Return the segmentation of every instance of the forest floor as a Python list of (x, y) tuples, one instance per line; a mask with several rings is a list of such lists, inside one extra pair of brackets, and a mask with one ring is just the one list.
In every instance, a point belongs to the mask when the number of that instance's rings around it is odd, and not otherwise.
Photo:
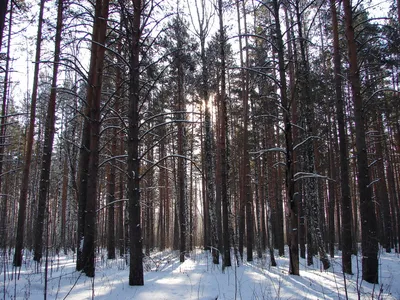
[[(74, 255), (56, 256), (49, 259), (48, 268), (47, 299), (115, 299), (119, 300), (130, 299), (170, 300), (211, 299), (241, 299), (245, 300), (256, 299), (346, 299), (346, 290), (348, 299), (400, 299), (400, 254), (380, 252), (380, 265), (379, 284), (375, 285), (361, 281), (361, 263), (358, 257), (353, 257), (353, 275), (344, 277), (341, 271), (341, 259), (339, 255), (334, 258), (330, 269), (323, 271), (321, 263), (315, 258), (313, 266), (308, 267), (305, 260), (300, 260), (300, 276), (288, 275), (288, 258), (276, 256), (278, 267), (270, 266), (269, 257), (255, 260), (238, 267), (228, 267), (223, 272), (220, 265), (213, 265), (209, 252), (198, 250), (189, 255), (184, 263), (180, 264), (178, 253), (169, 251), (153, 254), (145, 260), (145, 285), (140, 287), (132, 287), (128, 285), (129, 268), (123, 259), (107, 260), (105, 253), (97, 258), (95, 279), (88, 278), (75, 270)], [(31, 259), (25, 260), (22, 268), (13, 268), (9, 258), (1, 257), (2, 263), (0, 285), (0, 299), (44, 299), (45, 274), (43, 262), (38, 273), (36, 263)]]

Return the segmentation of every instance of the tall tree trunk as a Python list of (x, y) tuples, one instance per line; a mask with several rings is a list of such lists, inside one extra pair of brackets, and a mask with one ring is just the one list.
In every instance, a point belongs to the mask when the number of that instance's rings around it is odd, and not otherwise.
[[(240, 12), (240, 1), (236, 1), (237, 11), (237, 19), (239, 39), (239, 50), (241, 70), (241, 94), (243, 106), (242, 114), (243, 118), (242, 141), (240, 149), (241, 154), (240, 163), (239, 188), (240, 192), (239, 221), (239, 249), (242, 260), (243, 256), (244, 236), (249, 240), (248, 232), (245, 232), (247, 217), (246, 212), (246, 208), (248, 197), (247, 197), (250, 191), (247, 191), (249, 182), (247, 179), (250, 175), (248, 152), (248, 81), (248, 72), (245, 68), (245, 64), (243, 56), (244, 50), (242, 40), (241, 20), (242, 18)], [(254, 229), (247, 224), (247, 229), (251, 231)], [(252, 257), (252, 248), (250, 254)], [(249, 250), (248, 252), (248, 259), (249, 257)], [(251, 233), (250, 238), (251, 240)]]
[[(7, 236), (6, 224), (7, 222), (7, 206), (8, 198), (7, 193), (2, 193), (3, 183), (4, 178), (3, 173), (3, 169), (4, 163), (6, 142), (7, 120), (8, 106), (9, 84), (10, 60), (11, 39), (12, 31), (11, 32), (12, 26), (13, 6), (11, 5), (10, 11), (8, 36), (6, 58), (6, 63), (4, 76), (3, 93), (1, 110), (0, 131), (0, 194), (2, 194), (0, 197), (0, 211), (1, 215), (0, 228), (0, 248), (6, 250)], [(1, 46), (1, 40), (0, 43)]]
[(208, 84), (209, 76), (207, 66), (205, 45), (207, 32), (207, 28), (200, 27), (200, 31), (199, 36), (200, 40), (202, 69), (202, 96), (204, 100), (205, 112), (204, 121), (205, 137), (204, 135), (205, 167), (206, 192), (204, 204), (204, 240), (205, 248), (208, 249), (212, 246), (212, 251), (215, 252), (217, 237), (215, 214), (215, 187), (214, 182), (215, 180), (214, 175), (215, 165), (213, 155), (213, 133), (212, 129), (210, 107), (209, 103), (210, 99)]
[(391, 219), (392, 219), (390, 210), (390, 206), (388, 194), (388, 189), (386, 183), (385, 162), (382, 143), (385, 141), (381, 141), (381, 136), (384, 136), (384, 132), (383, 123), (381, 112), (378, 111), (376, 114), (378, 130), (379, 134), (378, 141), (376, 142), (377, 166), (377, 173), (379, 180), (377, 188), (378, 189), (377, 193), (380, 200), (380, 209), (383, 214), (383, 246), (386, 250), (387, 254), (391, 252), (391, 247), (393, 235), (393, 229)]
[(219, 139), (220, 147), (221, 187), (222, 216), (223, 220), (223, 266), (227, 267), (231, 266), (230, 247), (229, 220), (229, 209), (228, 188), (227, 184), (228, 180), (228, 168), (229, 170), (228, 161), (227, 137), (228, 127), (227, 107), (226, 84), (226, 58), (225, 51), (226, 41), (223, 18), (223, 13), (222, 0), (218, 0), (219, 30), (220, 35), (219, 45), (221, 65), (221, 79), (220, 102), (221, 116), (220, 141)]
[[(189, 249), (187, 250), (192, 251), (193, 249), (193, 232), (194, 228), (193, 223), (193, 203), (194, 199), (193, 194), (193, 166), (194, 165), (190, 164), (189, 179), (190, 177), (189, 197), (188, 196), (189, 205), (188, 212), (189, 214), (188, 219), (189, 231), (188, 235), (189, 237), (189, 241), (188, 246), (189, 244)], [(191, 161), (193, 158), (193, 138), (191, 141), (190, 149), (191, 157)], [(191, 135), (193, 136), (193, 124), (191, 130), (192, 131)]]
[[(258, 258), (262, 258), (262, 251), (263, 253), (262, 244), (262, 223), (261, 225), (263, 210), (262, 212), (262, 207), (260, 199), (260, 188), (259, 190), (260, 182), (260, 166), (258, 163), (256, 167), (255, 165), (254, 175), (254, 179), (255, 201), (256, 215), (256, 226), (257, 230), (256, 243), (257, 256)], [(254, 139), (257, 140), (257, 138)]]
[[(108, 167), (107, 174), (108, 172), (107, 181), (107, 194), (106, 198), (107, 208), (107, 259), (115, 259), (115, 221), (114, 208), (116, 180), (116, 176), (115, 163), (113, 160)], [(115, 156), (116, 152), (116, 132), (114, 132), (114, 139), (111, 146), (111, 156)]]
[[(163, 251), (166, 247), (166, 233), (168, 229), (166, 226), (166, 214), (169, 209), (166, 205), (167, 185), (167, 173), (166, 169), (165, 160), (160, 161), (159, 184), (159, 199), (160, 203), (159, 210), (159, 228), (160, 250)], [(159, 154), (160, 159), (166, 157), (165, 143), (164, 139), (160, 141)], [(165, 136), (166, 132), (164, 127), (160, 127), (160, 136)]]
[(202, 167), (204, 176), (202, 182), (203, 208), (203, 237), (204, 249), (211, 250), (210, 246), (215, 247), (215, 240), (213, 236), (215, 232), (215, 227), (210, 220), (211, 210), (214, 209), (210, 204), (215, 202), (215, 193), (213, 173), (214, 167), (212, 153), (212, 137), (211, 118), (209, 106), (209, 83), (208, 85), (209, 75), (207, 66), (206, 49), (206, 39), (210, 30), (210, 20), (205, 3), (205, 0), (194, 0), (198, 29), (196, 29), (196, 34), (199, 39), (200, 45), (201, 73), (201, 83), (200, 94), (204, 102), (204, 121), (202, 120), (201, 136), (202, 160), (203, 162)]
[(223, 256), (223, 237), (222, 220), (221, 203), (222, 187), (221, 178), (222, 180), (221, 171), (221, 125), (222, 121), (221, 108), (221, 95), (218, 93), (215, 98), (215, 101), (217, 109), (216, 134), (216, 148), (215, 171), (215, 184), (216, 188), (215, 203), (215, 213), (216, 235), (217, 237), (216, 242), (217, 248), (213, 256), (213, 260), (215, 264), (219, 264), (219, 255), (222, 254)]
[(19, 204), (18, 219), (15, 250), (13, 261), (14, 266), (20, 267), (22, 263), (22, 253), (24, 242), (24, 231), (26, 215), (27, 198), (29, 185), (29, 177), (33, 146), (33, 141), (36, 113), (36, 108), (39, 73), (40, 58), (41, 52), (42, 30), (44, 5), (45, 1), (40, 2), (36, 48), (35, 64), (33, 84), (31, 101), (29, 129), (27, 135), (25, 159), (22, 176)]
[[(330, 181), (328, 183), (328, 194), (329, 208), (328, 212), (329, 244), (329, 249), (330, 257), (334, 259), (335, 231), (335, 206), (337, 202), (336, 195), (336, 191), (334, 182)], [(337, 179), (336, 171), (335, 166), (335, 157), (333, 149), (333, 141), (332, 134), (330, 131), (329, 135), (328, 162), (328, 176), (336, 181)], [(332, 126), (330, 123), (329, 127), (331, 128)]]
[[(301, 58), (299, 69), (300, 93), (301, 100), (303, 101), (305, 122), (307, 135), (306, 138), (311, 138), (305, 146), (305, 164), (306, 172), (310, 174), (316, 174), (316, 168), (314, 148), (313, 138), (315, 127), (314, 120), (314, 102), (310, 88), (308, 59), (306, 53), (306, 48), (303, 35), (303, 27), (302, 16), (300, 12), (300, 5), (298, 0), (295, 5), (297, 20), (299, 39)], [(305, 178), (304, 191), (304, 195), (307, 206), (308, 217), (307, 222), (309, 232), (318, 249), (320, 259), (323, 264), (324, 269), (328, 269), (330, 267), (330, 263), (326, 253), (323, 241), (321, 224), (320, 219), (321, 218), (319, 208), (320, 204), (318, 190), (318, 179), (312, 176), (307, 177), (309, 178)]]
[[(295, 78), (296, 70), (298, 67), (298, 60), (296, 40), (294, 32), (295, 23), (293, 19), (292, 12), (288, 9), (287, 5), (283, 5), (283, 9), (285, 14), (285, 24), (288, 29), (286, 32), (287, 43), (288, 47), (288, 51), (289, 87), (289, 97), (292, 99), (290, 104), (292, 120), (292, 124), (298, 124), (299, 120), (298, 95), (298, 89), (297, 79)], [(303, 197), (298, 197), (298, 235), (300, 250), (300, 258), (306, 258), (306, 246), (305, 248), (306, 240), (305, 217), (304, 201)], [(294, 145), (300, 142), (300, 138), (299, 129), (295, 125), (292, 129), (293, 135), (293, 143)], [(299, 170), (299, 163), (295, 163), (293, 166), (293, 175)], [(292, 161), (297, 162), (299, 157), (294, 150)], [(299, 187), (296, 187), (295, 193), (299, 193)]]
[[(124, 205), (125, 207), (125, 201), (122, 201), (122, 200), (124, 196), (125, 185), (124, 183), (125, 177), (124, 173), (120, 172), (119, 179), (119, 199), (121, 200), (118, 205), (118, 219), (117, 223), (118, 229), (118, 246), (120, 253), (120, 258), (124, 256), (126, 252), (125, 241), (125, 230), (124, 226), (125, 216)], [(120, 143), (124, 143), (121, 140)]]
[(64, 10), (63, 0), (58, 0), (57, 23), (56, 27), (55, 48), (54, 52), (53, 75), (50, 96), (48, 104), (45, 127), (44, 141), (41, 165), (40, 176), (38, 202), (38, 209), (34, 229), (35, 238), (34, 241), (34, 255), (33, 259), (39, 263), (42, 257), (43, 240), (44, 222), (46, 219), (45, 213), (50, 182), (50, 172), (55, 130), (55, 115), (56, 107), (57, 85), (58, 70), (60, 59), (61, 40), (63, 15), (63, 8)]
[(67, 253), (66, 237), (67, 229), (66, 231), (67, 225), (67, 213), (66, 215), (67, 210), (68, 188), (69, 177), (68, 158), (66, 157), (64, 158), (63, 175), (62, 185), (61, 206), (61, 233), (60, 231), (61, 237), (61, 247), (63, 248), (65, 256)]
[[(148, 237), (148, 247), (151, 253), (154, 247), (154, 227), (155, 229), (154, 222), (154, 173), (154, 169), (153, 169), (146, 175), (149, 177), (148, 182), (150, 188), (149, 191), (148, 196), (150, 201), (148, 209), (149, 226)], [(154, 160), (154, 149), (152, 149), (149, 153), (149, 160), (152, 161)]]
[(130, 32), (131, 36), (130, 71), (130, 84), (129, 89), (130, 99), (128, 115), (129, 126), (128, 129), (128, 141), (127, 145), (128, 151), (128, 164), (127, 168), (128, 180), (129, 220), (130, 244), (130, 258), (129, 281), (129, 285), (139, 286), (144, 285), (142, 255), (141, 215), (140, 196), (140, 171), (139, 148), (139, 121), (140, 69), (140, 59), (139, 55), (140, 51), (141, 25), (142, 2), (139, 0), (132, 0), (133, 4), (133, 18), (131, 22)]
[[(270, 190), (269, 186), (273, 186), (274, 185), (270, 183), (268, 179), (271, 178), (271, 175), (268, 168), (268, 159), (264, 158), (263, 161), (263, 172), (264, 176), (263, 181), (265, 197), (261, 199), (261, 201), (265, 201), (265, 204), (267, 216), (266, 216), (268, 236), (267, 237), (267, 241), (270, 257), (271, 265), (273, 266), (277, 266), (276, 260), (275, 260), (273, 240), (274, 234), (273, 236), (272, 215), (272, 210), (270, 204), (271, 200), (269, 194), (270, 196), (269, 190)], [(263, 144), (264, 144), (263, 148), (266, 149), (266, 145), (265, 138), (263, 140)]]
[(267, 202), (269, 201), (268, 197), (268, 193), (267, 180), (266, 181), (267, 174), (265, 170), (265, 157), (263, 161), (264, 162), (260, 165), (259, 172), (259, 199), (261, 207), (260, 209), (261, 217), (260, 221), (261, 225), (260, 232), (261, 236), (260, 237), (261, 251), (264, 252), (267, 248), (267, 235), (269, 238), (269, 234), (267, 234), (267, 207), (268, 209)]
[[(115, 206), (113, 202), (116, 200), (115, 194), (116, 194), (116, 162), (113, 158), (108, 166), (107, 187), (107, 194), (106, 199), (108, 216), (107, 214), (107, 259), (114, 259), (116, 255), (115, 254), (116, 239), (115, 234)], [(122, 89), (121, 85), (122, 81), (121, 76), (121, 70), (119, 66), (117, 66), (115, 72), (116, 70), (116, 83), (115, 87), (116, 91), (115, 96), (116, 96), (114, 106), (115, 111), (119, 114), (120, 112), (121, 90)], [(115, 118), (112, 125), (114, 126), (112, 130), (110, 156), (113, 157), (117, 155), (118, 141), (119, 140), (117, 116)], [(121, 51), (121, 43), (119, 40), (117, 47), (119, 52)], [(117, 224), (118, 228), (122, 228), (121, 224)], [(122, 215), (118, 217), (122, 218)]]
[(286, 172), (286, 176), (285, 180), (290, 222), (289, 225), (289, 258), (290, 260), (289, 273), (293, 275), (299, 275), (299, 258), (298, 235), (298, 200), (295, 196), (295, 186), (293, 170), (293, 152), (292, 129), (290, 105), (287, 95), (287, 87), (285, 70), (284, 51), (284, 47), (281, 29), (280, 27), (279, 8), (279, 3), (277, 0), (273, 0), (272, 2), (275, 21), (275, 29), (277, 46), (279, 74), (281, 91), (281, 103), (283, 110), (285, 144), (286, 148), (285, 152)]
[[(185, 114), (181, 112), (185, 111), (184, 90), (184, 80), (183, 59), (181, 50), (182, 48), (183, 42), (180, 36), (178, 36), (178, 41), (177, 41), (179, 52), (177, 60), (178, 67), (177, 74), (177, 83), (178, 93), (177, 98), (178, 122), (177, 126), (178, 128), (178, 138), (177, 142), (178, 152), (178, 166), (177, 170), (178, 182), (179, 211), (180, 247), (180, 262), (184, 262), (186, 251), (187, 218), (186, 203), (187, 202), (186, 195), (186, 164), (185, 159), (186, 151), (185, 146), (186, 142), (186, 132), (183, 120), (185, 120)], [(180, 35), (177, 31), (177, 35)]]
[[(153, 207), (154, 197), (153, 191), (154, 179), (154, 170), (152, 166), (154, 159), (154, 150), (151, 146), (154, 142), (152, 136), (149, 136), (146, 140), (147, 155), (146, 162), (147, 160), (146, 180), (146, 184), (147, 186), (144, 193), (144, 200), (145, 204), (142, 213), (144, 226), (143, 227), (143, 233), (142, 231), (144, 241), (145, 251), (146, 256), (150, 256), (152, 250), (154, 246), (154, 242), (153, 238), (154, 234), (154, 228), (153, 219), (154, 211)], [(149, 121), (149, 129), (154, 125)]]
[[(244, 73), (245, 77), (243, 78), (244, 82), (243, 105), (243, 125), (244, 129), (243, 136), (243, 157), (244, 177), (240, 180), (243, 180), (245, 188), (244, 191), (244, 200), (246, 204), (246, 215), (247, 257), (247, 261), (253, 261), (254, 228), (254, 220), (253, 216), (254, 212), (253, 205), (253, 200), (251, 186), (251, 182), (249, 150), (249, 134), (248, 130), (249, 116), (249, 73), (247, 69)], [(249, 69), (249, 55), (248, 48), (249, 50), (248, 37), (246, 16), (245, 5), (245, 1), (242, 1), (243, 19), (244, 23), (245, 45), (246, 60), (245, 61), (245, 67)]]
[(378, 242), (376, 234), (376, 219), (374, 203), (372, 199), (372, 189), (371, 191), (368, 163), (365, 127), (366, 126), (365, 111), (361, 91), (361, 86), (359, 69), (357, 63), (357, 46), (355, 38), (355, 34), (353, 25), (352, 6), (349, 0), (343, 0), (343, 4), (345, 16), (346, 32), (346, 38), (348, 43), (349, 65), (350, 63), (349, 74), (349, 79), (351, 84), (352, 98), (354, 105), (355, 129), (356, 138), (358, 177), (357, 175), (360, 201), (361, 229), (362, 236), (361, 240), (362, 248), (362, 279), (371, 283), (378, 283)]
[[(118, 187), (119, 189), (118, 193), (120, 201), (118, 205), (118, 216), (117, 225), (118, 231), (118, 247), (120, 251), (120, 257), (124, 256), (126, 252), (124, 240), (124, 201), (122, 201), (124, 196), (125, 184), (125, 175), (120, 171)], [(122, 81), (122, 72), (121, 67), (118, 66), (116, 69), (116, 90), (117, 88), (116, 96), (117, 100), (116, 104), (118, 104), (117, 111), (120, 115), (122, 112), (122, 105), (123, 97), (122, 88), (123, 90)], [(118, 135), (118, 155), (123, 155), (125, 152), (124, 145), (124, 141), (125, 133), (121, 130)], [(118, 52), (121, 53), (122, 47), (122, 42), (120, 39), (118, 42)], [(118, 55), (118, 60), (119, 66), (122, 62), (121, 59)], [(121, 22), (121, 28), (122, 26), (122, 19)], [(123, 169), (122, 165), (120, 168)]]
[[(255, 195), (256, 215), (257, 235), (256, 239), (257, 257), (262, 258), (263, 251), (266, 249), (265, 244), (265, 229), (264, 212), (265, 212), (264, 208), (263, 193), (264, 191), (262, 179), (263, 180), (262, 172), (263, 172), (261, 164), (258, 162), (254, 169), (254, 185)], [(253, 133), (254, 145), (260, 145), (259, 140), (258, 131)], [(252, 127), (256, 128), (257, 125), (253, 117), (252, 122)], [(251, 101), (251, 108), (253, 112), (255, 109), (254, 105), (254, 101)]]
[(177, 169), (174, 163), (174, 175), (175, 191), (175, 195), (176, 197), (174, 202), (173, 200), (173, 244), (172, 246), (173, 250), (179, 250), (180, 248), (180, 237), (179, 216), (179, 198), (177, 192), (177, 187), (178, 189), (176, 177), (177, 179)]
[[(350, 181), (352, 212), (353, 213), (352, 218), (352, 254), (357, 256), (358, 252), (358, 247), (357, 243), (361, 240), (361, 234), (359, 228), (359, 201), (357, 201), (357, 178), (357, 163), (356, 159), (348, 160), (348, 164), (351, 166), (351, 173), (349, 168), (349, 176), (352, 174)], [(348, 150), (355, 152), (355, 139), (354, 124), (350, 121), (353, 116), (351, 113), (351, 101), (347, 101), (344, 115), (348, 129), (348, 138), (350, 138), (349, 145), (350, 149)], [(347, 84), (347, 95), (349, 98), (351, 93), (350, 91), (351, 87), (350, 84)], [(344, 238), (342, 242), (344, 244)], [(346, 116), (349, 115), (349, 117)]]
[[(388, 143), (385, 143), (385, 155), (388, 161), (386, 170), (389, 190), (390, 200), (392, 207), (392, 212), (393, 220), (392, 225), (395, 230), (393, 232), (398, 234), (394, 234), (395, 241), (394, 243), (396, 254), (399, 250), (398, 245), (400, 238), (399, 236), (400, 232), (399, 205), (398, 198), (396, 190), (395, 175), (395, 171), (393, 167), (393, 160), (391, 157), (391, 151), (389, 150)], [(390, 137), (390, 131), (389, 134)]]
[[(281, 192), (283, 179), (282, 176), (282, 168), (274, 168), (274, 174), (271, 179), (274, 183), (273, 186), (273, 196), (270, 197), (272, 210), (272, 220), (274, 236), (274, 247), (278, 249), (278, 254), (282, 257), (284, 256), (285, 238), (284, 221), (285, 217), (283, 212), (284, 208), (282, 194)], [(270, 126), (271, 135), (274, 145), (281, 145), (280, 133), (281, 129), (280, 126), (272, 122), (268, 125)], [(277, 152), (270, 156), (271, 161), (267, 164), (270, 166), (281, 160), (281, 153)], [(266, 110), (272, 110), (275, 115), (279, 115), (279, 108), (274, 104), (270, 104)], [(277, 73), (275, 68), (272, 73), (276, 79), (280, 76), (280, 72)], [(278, 56), (275, 59), (279, 60), (279, 56), (273, 47), (273, 57)], [(274, 92), (278, 94), (277, 84), (274, 87)], [(284, 95), (288, 101), (289, 98), (287, 91)], [(295, 153), (293, 153), (292, 161), (295, 161)], [(290, 105), (293, 108), (293, 100), (292, 98)], [(292, 115), (290, 113), (291, 122), (293, 123)], [(293, 136), (293, 127), (292, 130), (292, 138)], [(287, 240), (290, 243), (289, 237)], [(292, 172), (294, 175), (294, 168)], [(293, 138), (292, 140), (292, 146), (293, 144)], [(288, 229), (287, 225), (286, 232)]]
[(81, 142), (79, 157), (78, 170), (78, 184), (77, 188), (78, 192), (78, 212), (77, 237), (77, 251), (76, 270), (81, 271), (85, 265), (82, 254), (83, 246), (85, 223), (85, 213), (86, 203), (87, 187), (88, 175), (89, 157), (90, 139), (89, 124), (89, 120), (87, 116), (87, 112), (88, 108), (86, 106), (85, 111), (85, 115), (83, 123)]
[[(2, 47), (3, 33), (5, 25), (5, 18), (7, 11), (8, 4), (8, 0), (0, 0), (0, 51)], [(11, 26), (11, 20), (10, 22), (10, 28)]]
[(105, 51), (105, 45), (109, 4), (109, 0), (96, 0), (95, 15), (92, 40), (91, 53), (91, 59), (89, 73), (89, 79), (86, 99), (88, 104), (86, 116), (89, 120), (88, 128), (89, 136), (89, 158), (87, 184), (86, 189), (86, 203), (84, 210), (84, 234), (82, 252), (83, 272), (89, 277), (94, 277), (95, 273), (95, 253), (96, 219), (98, 171), (99, 151), (100, 119), (100, 110), (103, 68)]
[(210, 225), (206, 228), (210, 228), (210, 237), (209, 239), (210, 243), (206, 246), (211, 247), (213, 255), (213, 262), (218, 265), (219, 261), (218, 254), (216, 250), (218, 245), (217, 220), (216, 202), (215, 191), (215, 175), (214, 177), (215, 169), (215, 164), (213, 152), (213, 135), (211, 123), (211, 114), (209, 108), (209, 97), (208, 93), (204, 94), (206, 107), (205, 112), (205, 152), (206, 182), (206, 204), (205, 208), (209, 207), (209, 218), (207, 214), (204, 215), (205, 220), (203, 221)]

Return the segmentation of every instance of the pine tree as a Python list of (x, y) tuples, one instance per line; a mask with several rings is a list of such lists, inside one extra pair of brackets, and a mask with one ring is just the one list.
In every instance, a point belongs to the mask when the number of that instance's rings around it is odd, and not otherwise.
[(79, 203), (79, 209), (82, 215), (78, 216), (83, 219), (83, 239), (79, 235), (78, 246), (82, 256), (77, 258), (77, 269), (82, 268), (83, 272), (89, 277), (94, 277), (95, 273), (95, 248), (96, 226), (96, 217), (98, 173), (100, 128), (100, 109), (102, 82), (103, 69), (105, 50), (104, 43), (105, 45), (109, 4), (109, 0), (96, 0), (95, 15), (92, 38), (91, 57), (88, 80), (88, 85), (86, 97), (85, 121), (86, 131), (83, 132), (83, 139), (84, 143), (82, 147), (89, 146), (83, 150), (88, 152), (87, 162), (81, 162), (80, 169), (80, 174), (85, 173), (84, 169), (87, 168), (87, 179), (86, 184), (80, 181), (80, 196), (82, 199)]
[(355, 33), (353, 25), (353, 19), (352, 6), (349, 0), (344, 0), (343, 4), (345, 16), (346, 32), (346, 37), (348, 45), (349, 65), (349, 78), (351, 86), (352, 98), (354, 106), (355, 128), (356, 139), (357, 159), (358, 174), (357, 174), (360, 203), (361, 225), (361, 230), (362, 236), (361, 240), (362, 248), (362, 279), (371, 283), (378, 283), (378, 246), (375, 209), (372, 199), (372, 188), (370, 184), (365, 128), (366, 124), (365, 112), (361, 90), (360, 75), (357, 62), (357, 46), (355, 38)]
[[(124, 24), (130, 24), (130, 27), (126, 28), (129, 35), (130, 46), (129, 63), (129, 95), (130, 101), (128, 111), (128, 140), (127, 144), (128, 154), (127, 172), (128, 181), (127, 185), (129, 206), (129, 223), (130, 255), (129, 285), (144, 285), (143, 270), (143, 263), (141, 221), (140, 188), (140, 170), (139, 147), (139, 114), (140, 78), (140, 40), (142, 32), (141, 23), (141, 16), (143, 7), (141, 0), (133, 0), (133, 19), (127, 23), (126, 19)], [(126, 14), (124, 18), (128, 17)]]
[(20, 267), (22, 264), (24, 240), (24, 230), (26, 218), (26, 211), (28, 192), (30, 168), (32, 159), (34, 128), (35, 128), (36, 110), (37, 95), (38, 87), (40, 58), (41, 56), (42, 29), (43, 21), (44, 1), (40, 1), (37, 37), (36, 45), (35, 64), (32, 93), (31, 99), (30, 118), (28, 134), (27, 134), (25, 159), (23, 171), (19, 201), (18, 219), (17, 230), (15, 245), (15, 250), (13, 262), (14, 266)]
[(57, 93), (57, 87), (58, 69), (60, 60), (62, 27), (63, 27), (63, 15), (64, 5), (63, 0), (58, 0), (57, 19), (53, 69), (53, 75), (50, 96), (47, 109), (45, 128), (44, 142), (41, 165), (38, 201), (38, 210), (34, 229), (35, 233), (34, 248), (34, 260), (40, 262), (42, 255), (44, 222), (46, 219), (46, 212), (48, 192), (50, 184), (50, 174), (55, 128), (56, 99)]

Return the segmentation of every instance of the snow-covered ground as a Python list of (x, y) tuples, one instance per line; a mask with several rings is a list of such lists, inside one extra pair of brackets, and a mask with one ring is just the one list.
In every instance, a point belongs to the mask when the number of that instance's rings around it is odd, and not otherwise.
[[(315, 259), (314, 266), (307, 267), (305, 260), (301, 260), (300, 276), (288, 276), (288, 258), (277, 257), (278, 267), (270, 267), (269, 258), (256, 260), (239, 267), (226, 268), (223, 273), (220, 265), (212, 265), (211, 256), (208, 252), (198, 250), (190, 254), (184, 263), (180, 264), (178, 253), (172, 252), (155, 253), (145, 261), (145, 285), (141, 287), (132, 287), (128, 285), (128, 268), (123, 259), (108, 260), (103, 256), (97, 257), (96, 276), (94, 280), (74, 271), (75, 264), (73, 255), (54, 257), (49, 261), (48, 276), (47, 299), (139, 299), (162, 300), (211, 299), (346, 299), (346, 290), (349, 299), (400, 299), (400, 256), (394, 253), (388, 254), (382, 252), (380, 256), (380, 270), (379, 285), (374, 285), (361, 281), (360, 263), (355, 256), (353, 262), (354, 275), (344, 277), (341, 271), (341, 258), (337, 255), (332, 261), (332, 267), (327, 271), (323, 271), (320, 263)], [(13, 268), (8, 257), (6, 264), (2, 256), (2, 263), (0, 285), (0, 299), (44, 299), (44, 263), (37, 274), (35, 264), (31, 259), (26, 260), (22, 268)]]

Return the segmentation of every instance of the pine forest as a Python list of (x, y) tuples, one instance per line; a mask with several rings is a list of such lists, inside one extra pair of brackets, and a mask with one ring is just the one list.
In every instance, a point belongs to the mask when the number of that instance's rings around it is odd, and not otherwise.
[[(189, 266), (200, 255), (207, 256), (211, 268), (223, 278), (242, 268), (279, 269), (281, 290), (288, 286), (285, 280), (305, 280), (308, 270), (321, 274), (336, 274), (346, 290), (342, 296), (335, 294), (327, 299), (389, 299), (400, 297), (392, 290), (400, 285), (400, 133), (400, 0), (169, 0), (0, 0), (0, 215), (1, 299), (90, 299), (68, 293), (60, 297), (64, 278), (59, 274), (57, 295), (51, 293), (53, 265), (58, 257), (70, 258), (72, 277), (92, 283), (91, 299), (97, 298), (95, 283), (108, 263), (126, 271), (122, 278), (126, 289), (151, 284), (151, 273), (171, 256), (177, 266)], [(236, 280), (234, 297), (217, 291), (211, 298), (201, 298), (200, 281), (193, 295), (177, 299), (286, 299), (283, 294), (250, 295), (239, 289)], [(32, 291), (18, 298), (20, 274), (28, 277), (29, 291), (40, 290), (40, 298), (33, 298)], [(385, 291), (387, 266), (393, 267), (391, 286), (392, 292)], [(125, 290), (126, 299), (164, 299), (130, 294)], [(371, 290), (364, 298), (360, 286), (365, 283)], [(349, 295), (353, 279), (358, 288), (353, 296)], [(322, 299), (312, 295), (292, 299)]]

